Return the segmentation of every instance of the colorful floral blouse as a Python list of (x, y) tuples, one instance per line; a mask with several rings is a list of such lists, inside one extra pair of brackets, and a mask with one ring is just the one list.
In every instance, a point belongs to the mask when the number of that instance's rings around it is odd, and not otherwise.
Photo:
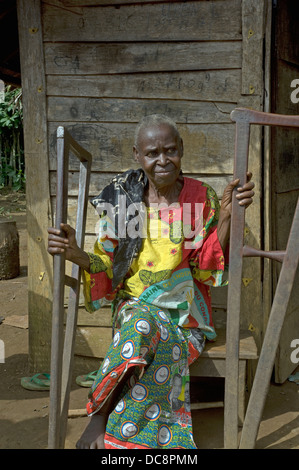
[(153, 207), (146, 208), (146, 222), (141, 247), (122, 282), (112, 291), (113, 265), (114, 252), (120, 239), (113, 233), (111, 221), (107, 215), (100, 218), (99, 233), (94, 248), (94, 253), (89, 253), (90, 261), (90, 274), (84, 271), (83, 280), (86, 309), (91, 312), (112, 301), (113, 310), (123, 299), (136, 298), (164, 309), (168, 309), (179, 326), (189, 328), (197, 327), (204, 331), (207, 338), (211, 340), (216, 337), (212, 317), (210, 286), (225, 286), (225, 258), (217, 236), (217, 224), (219, 213), (219, 203), (215, 191), (208, 185), (191, 178), (184, 177), (184, 184), (177, 204), (169, 208)]

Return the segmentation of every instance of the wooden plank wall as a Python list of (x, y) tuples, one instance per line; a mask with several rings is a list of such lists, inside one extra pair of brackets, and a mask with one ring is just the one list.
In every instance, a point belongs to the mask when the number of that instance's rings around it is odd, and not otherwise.
[(49, 181), (48, 148), (48, 132), (46, 111), (47, 107), (41, 17), (40, 0), (18, 0), (18, 19), (24, 115), (24, 139), (26, 166), (26, 189), (27, 211), (28, 245), (28, 300), (29, 322), (29, 352), (30, 366), (34, 371), (49, 371), (51, 335), (52, 287), (52, 260), (46, 249), (47, 229), (51, 223), (51, 213)]
[[(133, 135), (136, 124), (144, 115), (157, 112), (167, 114), (178, 123), (184, 142), (183, 170), (186, 174), (203, 180), (212, 185), (220, 197), (233, 172), (234, 136), (235, 129), (230, 120), (230, 112), (239, 105), (261, 109), (263, 98), (263, 0), (163, 1), (132, 1), (42, 0), (42, 20), (47, 106), (49, 174), (49, 183), (53, 214), (55, 210), (56, 158), (55, 131), (58, 125), (66, 126), (74, 138), (93, 155), (90, 195), (96, 195), (114, 174), (136, 166), (132, 158)], [(101, 342), (94, 340), (94, 332), (99, 333), (98, 327), (107, 329), (110, 320), (107, 312), (90, 316), (80, 310), (77, 349), (78, 354), (101, 357), (110, 339)], [(77, 191), (78, 167), (76, 160), (71, 160), (69, 198), (71, 223), (73, 222)], [(259, 247), (260, 235), (260, 207), (258, 198), (248, 223), (248, 232)], [(95, 235), (96, 216), (90, 207), (87, 222), (86, 249), (91, 249)], [(260, 141), (254, 141), (252, 163), (256, 181), (260, 184)], [(245, 325), (254, 324), (260, 334), (259, 319), (260, 308), (257, 304), (253, 321), (248, 319), (252, 312), (245, 312)], [(260, 291), (260, 266), (254, 262), (250, 265), (259, 280), (254, 288), (255, 297)], [(225, 305), (225, 291), (215, 297), (215, 306), (223, 309)], [(252, 279), (254, 275), (250, 272), (243, 277)]]
[[(271, 128), (272, 151), (271, 156), (272, 196), (272, 237), (273, 249), (281, 250), (286, 248), (287, 243), (299, 193), (299, 181), (298, 177), (299, 165), (299, 134), (298, 129), (276, 128)], [(293, 90), (291, 86), (294, 79), (298, 77), (299, 71), (299, 56), (298, 33), (299, 20), (295, 13), (297, 6), (291, 0), (283, 1), (279, 0), (273, 21), (275, 33), (275, 45), (273, 57), (272, 89), (273, 87), (272, 102), (273, 112), (282, 114), (299, 115), (299, 103), (293, 102), (290, 95)], [(275, 364), (275, 381), (282, 384), (296, 368), (296, 364), (292, 363), (290, 359), (290, 344), (294, 338), (298, 338), (299, 332), (299, 298), (298, 289), (294, 287), (289, 302), (283, 327), (281, 332), (280, 341)], [(275, 292), (281, 268), (278, 262), (273, 267), (273, 290)], [(299, 279), (299, 270), (298, 268), (294, 286), (298, 285)]]

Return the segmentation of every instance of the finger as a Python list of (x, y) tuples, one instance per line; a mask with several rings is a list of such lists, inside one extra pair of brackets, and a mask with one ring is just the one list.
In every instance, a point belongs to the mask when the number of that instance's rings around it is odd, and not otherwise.
[(251, 190), (252, 191), (245, 191), (239, 194), (236, 194), (236, 198), (240, 200), (246, 198), (253, 198), (253, 197), (255, 194), (255, 192)]
[(75, 231), (73, 227), (72, 227), (68, 224), (61, 223), (60, 226), (62, 230), (68, 234), (76, 232)]
[(247, 207), (248, 206), (253, 202), (252, 198), (245, 198), (246, 199), (242, 199), (240, 202), (239, 200), (239, 205)]
[(70, 236), (69, 235), (71, 234), (67, 232), (67, 231), (59, 229), (53, 227), (49, 227), (47, 230), (47, 231), (49, 235), (48, 239), (59, 240), (67, 242), (70, 241), (64, 235)]
[(55, 228), (56, 227), (49, 227), (47, 230), (49, 234), (60, 235), (61, 231), (60, 230)]
[(238, 191), (240, 192), (248, 190), (252, 190), (255, 186), (254, 182), (250, 181), (252, 182), (245, 183), (242, 187), (237, 188)]
[(52, 246), (58, 246), (65, 247), (69, 246), (69, 244), (68, 239), (66, 239), (56, 236), (49, 236), (48, 239), (48, 244), (50, 244)]
[(250, 181), (252, 177), (252, 172), (247, 172), (247, 181)]
[(48, 246), (48, 251), (51, 253), (61, 253), (66, 251), (67, 247), (62, 244), (53, 244), (49, 243)]
[(229, 186), (235, 187), (236, 186), (239, 184), (240, 180), (238, 177), (237, 179), (236, 179), (232, 181), (231, 182), (230, 184), (229, 182)]
[(232, 192), (237, 185), (239, 184), (240, 180), (241, 179), (236, 179), (232, 181), (226, 186), (225, 191), (227, 191)]
[(48, 246), (48, 250), (47, 248), (48, 253), (52, 255), (64, 253), (65, 252), (64, 248), (63, 248)]
[[(53, 234), (49, 234), (48, 239), (48, 244), (51, 240), (51, 242), (57, 242), (62, 243), (66, 245), (70, 244), (68, 238), (62, 237), (59, 235)], [(60, 232), (59, 233), (60, 235)]]

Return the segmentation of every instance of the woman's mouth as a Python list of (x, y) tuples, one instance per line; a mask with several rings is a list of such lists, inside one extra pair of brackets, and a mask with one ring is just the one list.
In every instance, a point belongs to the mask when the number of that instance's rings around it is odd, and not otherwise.
[(156, 170), (155, 173), (158, 174), (166, 174), (170, 173), (174, 171), (174, 169), (167, 169), (163, 170)]

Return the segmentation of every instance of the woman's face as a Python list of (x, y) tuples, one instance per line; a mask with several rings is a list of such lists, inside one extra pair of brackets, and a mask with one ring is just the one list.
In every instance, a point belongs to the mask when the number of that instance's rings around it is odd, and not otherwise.
[(160, 188), (173, 185), (179, 176), (181, 167), (181, 159), (183, 155), (183, 144), (182, 140), (176, 131), (172, 127), (167, 124), (161, 124), (156, 126), (152, 126), (142, 129), (139, 135), (137, 145), (133, 147), (134, 158), (139, 162), (141, 166), (151, 183), (158, 188)]

